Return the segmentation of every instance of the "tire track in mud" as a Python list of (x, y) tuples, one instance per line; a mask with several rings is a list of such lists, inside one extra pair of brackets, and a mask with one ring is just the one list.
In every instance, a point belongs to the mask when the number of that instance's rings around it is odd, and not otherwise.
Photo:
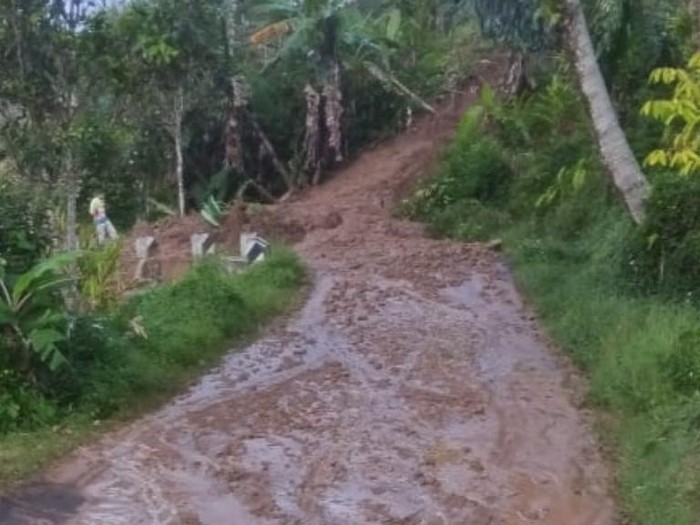
[(568, 365), (548, 347), (498, 255), (480, 246), (427, 239), (420, 226), (390, 218), (384, 208), (401, 186), (429, 167), (433, 154), (448, 137), (461, 108), (447, 107), (435, 118), (419, 122), (418, 128), (365, 154), (326, 185), (273, 211), (276, 220), (305, 224), (306, 237), (297, 247), (314, 273), (314, 289), (300, 314), (241, 353), (234, 353), (184, 395), (156, 413), (77, 452), (46, 476), (44, 483), (6, 500), (0, 508), (0, 524), (134, 525), (146, 524), (315, 525), (375, 524), (398, 525), (509, 525), (513, 524), (608, 525), (615, 523), (604, 467), (584, 414), (576, 406)]

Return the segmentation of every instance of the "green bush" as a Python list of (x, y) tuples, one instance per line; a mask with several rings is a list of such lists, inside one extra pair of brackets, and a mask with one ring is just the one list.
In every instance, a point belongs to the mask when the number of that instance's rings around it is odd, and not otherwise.
[(662, 173), (655, 178), (652, 192), (647, 202), (647, 215), (643, 227), (626, 242), (626, 265), (633, 269), (632, 282), (640, 290), (685, 296), (689, 294), (693, 296), (700, 285), (700, 208), (697, 204), (700, 200), (700, 177), (682, 177), (675, 173)]
[(0, 256), (8, 262), (8, 273), (15, 274), (24, 272), (49, 251), (52, 241), (49, 231), (46, 227), (48, 212), (45, 195), (24, 184), (3, 180), (0, 173)]
[[(44, 422), (53, 421), (77, 413), (100, 419), (128, 411), (140, 400), (147, 400), (155, 395), (171, 392), (195, 371), (212, 363), (225, 349), (228, 342), (252, 332), (269, 317), (284, 310), (303, 279), (303, 269), (296, 255), (286, 249), (274, 249), (266, 262), (254, 266), (241, 274), (230, 274), (217, 259), (205, 261), (192, 269), (180, 280), (156, 289), (124, 305), (111, 316), (80, 315), (69, 318), (66, 339), (57, 344), (69, 365), (42, 377), (41, 383), (35, 384), (15, 374), (0, 371), (0, 414), (0, 434), (17, 429), (39, 427)], [(145, 330), (146, 339), (134, 333), (131, 321), (139, 319)]]
[(513, 176), (513, 172), (504, 155), (502, 146), (492, 138), (482, 136), (483, 112), (479, 107), (464, 115), (454, 141), (444, 158), (437, 175), (417, 192), (415, 196), (403, 203), (403, 212), (410, 217), (426, 220), (435, 235), (452, 235), (465, 240), (482, 240), (508, 222), (507, 214), (496, 210), (494, 205), (506, 199)]
[(70, 363), (70, 367), (53, 376), (48, 386), (50, 394), (64, 408), (80, 407), (95, 416), (103, 417), (119, 409), (123, 404), (123, 399), (133, 394), (132, 377), (146, 371), (132, 369), (129, 362), (131, 355), (138, 353), (137, 342), (126, 337), (126, 324), (114, 318), (106, 318), (90, 315), (82, 315), (72, 319), (68, 338), (62, 346), (63, 351)]
[(214, 346), (235, 333), (244, 332), (250, 328), (252, 320), (243, 300), (234, 287), (231, 280), (219, 266), (212, 262), (205, 262), (196, 267), (181, 280), (157, 290), (146, 296), (141, 300), (137, 308), (137, 315), (142, 317), (148, 340), (144, 343), (145, 351), (153, 354), (160, 361), (185, 366), (197, 364)]
[(439, 236), (450, 236), (463, 241), (483, 241), (489, 239), (509, 223), (509, 215), (495, 208), (486, 206), (474, 198), (453, 203), (440, 210), (433, 212), (430, 217), (429, 230), (432, 234)]
[(12, 370), (2, 369), (0, 373), (0, 434), (18, 430), (29, 430), (52, 424), (55, 420), (57, 412), (55, 404), (45, 398), (35, 387)]
[(473, 137), (459, 137), (463, 140), (456, 142), (459, 146), (450, 153), (445, 168), (446, 172), (442, 180), (444, 192), (456, 200), (474, 198), (483, 202), (495, 201), (507, 194), (509, 181), (512, 177), (512, 171), (505, 159), (501, 147), (497, 141), (487, 138), (473, 141)]

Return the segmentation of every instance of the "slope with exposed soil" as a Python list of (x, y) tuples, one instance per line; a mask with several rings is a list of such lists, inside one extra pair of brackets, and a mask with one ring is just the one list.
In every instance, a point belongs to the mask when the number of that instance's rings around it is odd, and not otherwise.
[(313, 271), (314, 287), (302, 312), (241, 353), (234, 353), (186, 394), (158, 412), (72, 455), (47, 475), (44, 482), (6, 502), (0, 513), (1, 523), (140, 524), (283, 524), (287, 525), (416, 524), (495, 525), (499, 524), (604, 525), (615, 523), (605, 472), (595, 440), (576, 401), (575, 379), (569, 366), (552, 350), (517, 293), (508, 270), (500, 257), (482, 246), (428, 239), (418, 225), (391, 218), (389, 208), (399, 192), (428, 169), (456, 123), (466, 101), (445, 105), (438, 115), (420, 120), (415, 129), (368, 152), (326, 184), (253, 220), (261, 228), (274, 224), (278, 231), (303, 229), (305, 234), (296, 247)]

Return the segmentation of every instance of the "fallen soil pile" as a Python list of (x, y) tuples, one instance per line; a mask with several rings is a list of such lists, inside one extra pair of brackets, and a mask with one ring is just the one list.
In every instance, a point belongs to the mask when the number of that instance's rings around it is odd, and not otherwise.
[(193, 262), (191, 238), (194, 234), (205, 233), (210, 235), (215, 243), (219, 252), (238, 256), (240, 235), (247, 222), (243, 206), (237, 203), (232, 206), (219, 227), (214, 227), (203, 220), (199, 214), (193, 214), (183, 217), (168, 217), (153, 224), (142, 222), (137, 223), (124, 241), (124, 247), (119, 263), (119, 274), (121, 282), (126, 284), (128, 289), (136, 284), (135, 275), (138, 261), (135, 248), (136, 240), (143, 237), (153, 237), (155, 241), (152, 259), (145, 273), (148, 278), (158, 281), (169, 281), (183, 275)]

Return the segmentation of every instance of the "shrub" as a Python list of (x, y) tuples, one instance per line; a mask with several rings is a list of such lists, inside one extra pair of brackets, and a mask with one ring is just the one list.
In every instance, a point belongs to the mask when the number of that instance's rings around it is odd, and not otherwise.
[[(492, 138), (481, 136), (483, 110), (477, 107), (466, 114), (461, 123), (454, 142), (445, 156), (437, 176), (416, 193), (413, 198), (404, 203), (404, 211), (407, 215), (432, 221), (436, 217), (438, 230), (445, 230), (440, 224), (458, 215), (468, 218), (469, 210), (476, 209), (474, 202), (494, 203), (502, 200), (506, 196), (513, 173), (498, 142)], [(459, 213), (460, 207), (464, 207), (464, 214)], [(438, 214), (446, 214), (441, 218), (437, 218)]]
[(48, 385), (49, 392), (62, 407), (80, 406), (89, 407), (94, 416), (102, 417), (118, 409), (122, 404), (122, 397), (130, 394), (133, 388), (131, 383), (128, 363), (130, 354), (138, 351), (135, 342), (127, 338), (125, 325), (117, 319), (100, 317), (91, 315), (81, 315), (71, 319), (68, 337), (61, 347), (69, 362), (70, 367), (53, 376)]
[(16, 430), (26, 430), (53, 423), (57, 412), (55, 405), (49, 401), (30, 384), (13, 370), (5, 369), (0, 369), (0, 434)]
[(25, 271), (49, 251), (52, 241), (49, 231), (46, 227), (47, 215), (46, 196), (22, 184), (3, 180), (0, 173), (0, 256), (7, 260), (9, 274), (21, 273)]
[[(266, 262), (254, 266), (241, 274), (231, 274), (215, 259), (205, 261), (195, 267), (182, 279), (152, 291), (113, 310), (108, 317), (93, 314), (65, 316), (67, 330), (65, 339), (57, 342), (57, 349), (69, 364), (43, 377), (39, 385), (17, 374), (5, 374), (0, 363), (0, 420), (7, 417), (7, 425), (0, 424), (0, 433), (17, 429), (39, 426), (44, 422), (67, 417), (71, 413), (102, 419), (114, 414), (127, 412), (141, 401), (152, 399), (155, 395), (172, 392), (196, 370), (213, 362), (226, 348), (226, 341), (251, 333), (261, 322), (284, 309), (303, 278), (303, 269), (296, 255), (285, 249), (274, 249)], [(139, 315), (148, 338), (134, 334), (132, 322)], [(0, 339), (0, 356), (7, 354), (5, 339)]]
[(118, 241), (109, 243), (105, 247), (93, 246), (83, 252), (78, 262), (80, 273), (79, 287), (83, 299), (91, 309), (105, 309), (114, 306), (118, 299), (121, 285), (116, 274), (123, 243)]
[(640, 289), (647, 291), (680, 294), (696, 291), (700, 285), (700, 268), (697, 263), (700, 258), (700, 207), (696, 206), (700, 198), (700, 177), (682, 177), (674, 173), (662, 173), (655, 180), (652, 192), (647, 202), (647, 215), (643, 227), (626, 242), (626, 264), (633, 269), (632, 281)]
[(482, 241), (487, 240), (510, 222), (507, 214), (494, 208), (486, 206), (477, 200), (470, 199), (456, 202), (432, 214), (430, 218), (429, 231), (435, 235), (442, 236), (450, 236), (465, 241)]

